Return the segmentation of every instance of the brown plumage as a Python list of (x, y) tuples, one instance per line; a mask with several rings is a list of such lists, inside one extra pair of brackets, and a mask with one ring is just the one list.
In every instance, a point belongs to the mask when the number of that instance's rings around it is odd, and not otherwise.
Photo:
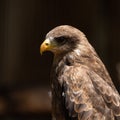
[(54, 59), (51, 74), (51, 80), (52, 102), (52, 110), (53, 120), (120, 120), (120, 97), (104, 65), (96, 53), (94, 49), (90, 44), (84, 34), (79, 30), (73, 27), (66, 25), (62, 25), (64, 26), (59, 26), (50, 31), (46, 36), (46, 39), (41, 46), (40, 51), (41, 49), (41, 53), (45, 51), (50, 51), (54, 53)]

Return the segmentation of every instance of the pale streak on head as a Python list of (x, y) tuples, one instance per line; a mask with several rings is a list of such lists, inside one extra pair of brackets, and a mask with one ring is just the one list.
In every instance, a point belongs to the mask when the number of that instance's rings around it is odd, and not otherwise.
[(71, 59), (74, 59), (73, 55), (69, 55), (70, 60)]
[(49, 37), (49, 40), (53, 40), (53, 37)]
[(81, 54), (80, 55), (80, 50), (79, 49), (75, 49), (74, 51), (76, 54), (76, 55), (80, 56)]

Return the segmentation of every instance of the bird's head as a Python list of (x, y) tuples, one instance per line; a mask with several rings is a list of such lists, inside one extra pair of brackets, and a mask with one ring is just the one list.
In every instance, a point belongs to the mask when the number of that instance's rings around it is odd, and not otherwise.
[(55, 54), (63, 54), (68, 52), (71, 51), (76, 48), (79, 43), (80, 43), (82, 38), (80, 38), (82, 33), (82, 36), (84, 36), (82, 32), (75, 28), (71, 26), (65, 25), (61, 25), (63, 26), (59, 26), (51, 30), (46, 36), (46, 37), (45, 41), (41, 44), (40, 48), (40, 52), (41, 54), (46, 51), (50, 51), (54, 53)]

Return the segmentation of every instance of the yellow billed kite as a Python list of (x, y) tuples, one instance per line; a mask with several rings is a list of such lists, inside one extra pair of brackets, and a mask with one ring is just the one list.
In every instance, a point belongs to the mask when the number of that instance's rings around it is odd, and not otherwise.
[(120, 120), (120, 97), (107, 71), (104, 65), (98, 56), (94, 49), (90, 44), (84, 34), (79, 30), (71, 26), (66, 25), (62, 25), (57, 27), (52, 30), (46, 35), (46, 39), (42, 44), (40, 47), (40, 52), (42, 53), (45, 51), (50, 51), (54, 53), (54, 59), (51, 74), (51, 81), (52, 101), (52, 110), (53, 120)]

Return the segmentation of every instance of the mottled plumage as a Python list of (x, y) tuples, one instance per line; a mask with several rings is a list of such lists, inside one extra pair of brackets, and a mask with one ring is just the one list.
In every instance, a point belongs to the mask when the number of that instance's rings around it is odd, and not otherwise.
[[(64, 26), (59, 26), (50, 31), (46, 36), (47, 42), (44, 42), (41, 46), (41, 50), (42, 52), (46, 50), (51, 51), (54, 53), (54, 59), (51, 74), (51, 81), (52, 101), (52, 110), (53, 120), (120, 120), (120, 97), (104, 65), (100, 59), (99, 58), (94, 49), (90, 44), (84, 34), (79, 30), (73, 27), (66, 25), (62, 25)], [(48, 47), (48, 46), (52, 46), (53, 47)]]

